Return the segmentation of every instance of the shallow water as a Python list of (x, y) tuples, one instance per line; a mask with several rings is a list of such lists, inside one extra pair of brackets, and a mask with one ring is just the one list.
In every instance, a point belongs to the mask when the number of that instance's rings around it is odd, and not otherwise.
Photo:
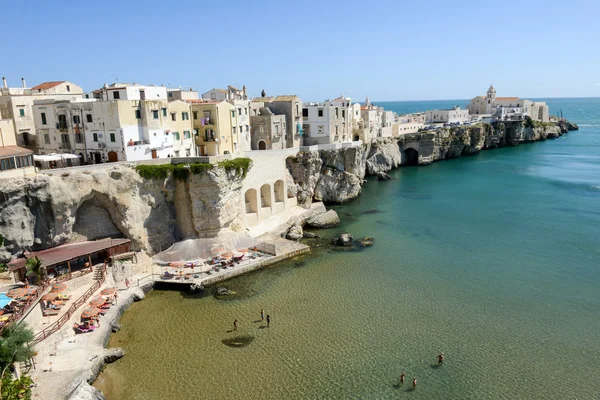
[[(344, 225), (320, 232), (327, 237), (347, 231), (357, 236), (375, 236), (375, 246), (360, 252), (330, 251), (326, 245), (306, 257), (226, 282), (239, 295), (231, 300), (218, 300), (209, 294), (193, 298), (176, 291), (155, 291), (129, 309), (122, 318), (123, 329), (111, 337), (111, 345), (124, 347), (128, 355), (105, 370), (102, 387), (111, 386), (108, 399), (218, 398), (223, 399), (298, 398), (543, 399), (600, 399), (600, 365), (596, 354), (600, 345), (600, 243), (600, 99), (557, 99), (548, 101), (553, 112), (561, 107), (569, 119), (582, 124), (581, 130), (555, 140), (483, 152), (476, 156), (437, 163), (427, 167), (403, 168), (389, 174), (396, 179), (384, 182), (369, 180), (359, 200), (337, 208)], [(232, 348), (221, 342), (237, 335), (254, 337), (248, 347)], [(419, 383), (416, 392), (398, 385), (400, 371), (406, 370), (408, 384), (414, 375)], [(258, 320), (261, 307), (273, 318), (270, 329)], [(447, 364), (437, 369), (434, 357), (443, 350)], [(233, 319), (240, 320), (238, 332), (231, 332)]]

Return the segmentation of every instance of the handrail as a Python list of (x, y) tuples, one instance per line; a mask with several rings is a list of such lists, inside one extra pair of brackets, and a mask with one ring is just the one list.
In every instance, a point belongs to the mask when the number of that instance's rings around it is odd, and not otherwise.
[(59, 330), (68, 321), (81, 305), (86, 303), (87, 299), (92, 296), (93, 293), (101, 287), (104, 282), (108, 263), (107, 259), (102, 267), (101, 278), (92, 285), (83, 295), (73, 302), (65, 314), (64, 314), (56, 321), (48, 327), (35, 335), (33, 340), (31, 343), (32, 346), (37, 344), (45, 339), (53, 333)]

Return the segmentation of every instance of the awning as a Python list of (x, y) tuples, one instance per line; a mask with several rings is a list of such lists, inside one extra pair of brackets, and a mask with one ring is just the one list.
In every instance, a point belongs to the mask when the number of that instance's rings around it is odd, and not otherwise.
[(59, 157), (62, 159), (76, 159), (80, 158), (76, 155), (68, 153), (53, 153), (49, 155)]
[(61, 159), (61, 158), (57, 156), (43, 155), (33, 155), (34, 161), (46, 162), (55, 161), (60, 161)]

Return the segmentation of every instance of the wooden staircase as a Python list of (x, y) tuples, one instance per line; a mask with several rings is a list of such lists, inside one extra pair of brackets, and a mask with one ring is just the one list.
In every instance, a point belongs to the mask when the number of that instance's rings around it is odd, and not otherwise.
[(106, 266), (106, 262), (103, 264), (96, 264), (94, 267), (93, 278), (95, 281), (99, 281), (103, 280)]

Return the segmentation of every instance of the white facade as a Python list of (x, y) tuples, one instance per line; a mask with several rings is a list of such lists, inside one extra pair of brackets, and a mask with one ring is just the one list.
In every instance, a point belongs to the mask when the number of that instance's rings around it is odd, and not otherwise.
[(497, 119), (521, 119), (528, 116), (535, 120), (545, 122), (549, 121), (549, 109), (545, 102), (534, 102), (516, 97), (496, 97), (496, 91), (493, 85), (491, 85), (485, 96), (478, 96), (472, 99), (467, 107), (472, 115), (491, 115)]
[(249, 151), (251, 150), (251, 138), (250, 115), (250, 101), (246, 100), (230, 100), (229, 102), (235, 109), (231, 117), (232, 135), (234, 143), (234, 152)]
[(328, 101), (323, 103), (305, 103), (302, 110), (303, 123), (302, 127), (304, 139), (304, 145), (330, 144), (337, 143), (347, 143), (352, 141), (351, 136), (352, 123), (351, 106), (345, 101)]
[(158, 86), (153, 85), (149, 86), (121, 84), (113, 87), (104, 88), (103, 95), (103, 100), (167, 100), (167, 91), (166, 87)]
[(461, 108), (457, 106), (447, 110), (426, 110), (426, 122), (431, 123), (463, 123), (469, 121), (469, 110), (459, 109)]

